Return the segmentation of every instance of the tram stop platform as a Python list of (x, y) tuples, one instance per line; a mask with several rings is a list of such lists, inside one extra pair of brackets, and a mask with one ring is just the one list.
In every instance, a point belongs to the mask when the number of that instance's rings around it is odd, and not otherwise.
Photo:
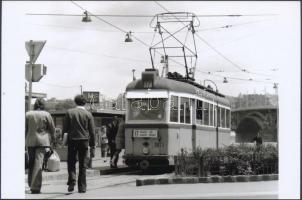
[[(111, 169), (110, 166), (110, 157), (103, 158), (97, 157), (98, 158), (93, 158), (92, 163), (92, 168), (87, 169), (86, 172), (86, 176), (89, 177), (98, 176), (112, 173), (116, 172), (120, 172), (124, 170), (128, 166), (124, 165), (123, 160), (120, 155), (120, 157), (118, 163), (118, 168), (116, 169)], [(61, 161), (60, 164), (60, 170), (56, 172), (53, 172), (43, 171), (42, 176), (42, 180), (45, 181), (66, 180), (67, 182), (68, 177), (67, 162), (65, 161)], [(27, 173), (27, 169), (25, 172), (25, 183), (27, 183), (27, 177), (28, 179)], [(78, 171), (78, 161), (76, 165), (77, 169), (77, 173)]]

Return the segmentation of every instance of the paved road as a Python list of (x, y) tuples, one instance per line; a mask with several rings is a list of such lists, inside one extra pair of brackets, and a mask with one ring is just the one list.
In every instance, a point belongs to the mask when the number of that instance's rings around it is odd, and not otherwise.
[(88, 178), (88, 187), (86, 193), (78, 193), (76, 187), (74, 193), (68, 193), (67, 188), (66, 181), (50, 181), (43, 183), (41, 194), (34, 195), (29, 192), (27, 187), (26, 194), (26, 198), (52, 199), (61, 198), (71, 199), (84, 198), (105, 198), (140, 199), (144, 199), (148, 198), (157, 199), (171, 198), (175, 199), (180, 198), (182, 199), (187, 198), (194, 199), (203, 198), (220, 199), (231, 198), (235, 199), (252, 198), (269, 198), (274, 199), (278, 198), (278, 181), (245, 182), (243, 183), (212, 183), (184, 184), (156, 185), (144, 186), (136, 187), (135, 182), (136, 178), (161, 177), (168, 177), (170, 174), (163, 174), (161, 175), (107, 175), (92, 177)]

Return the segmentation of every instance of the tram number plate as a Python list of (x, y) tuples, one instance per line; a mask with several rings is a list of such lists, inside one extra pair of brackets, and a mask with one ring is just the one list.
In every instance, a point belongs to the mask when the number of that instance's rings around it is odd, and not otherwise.
[(144, 137), (157, 138), (158, 132), (158, 130), (148, 130), (144, 129), (146, 130), (140, 129), (142, 130), (138, 129), (135, 129), (133, 132), (133, 137)]

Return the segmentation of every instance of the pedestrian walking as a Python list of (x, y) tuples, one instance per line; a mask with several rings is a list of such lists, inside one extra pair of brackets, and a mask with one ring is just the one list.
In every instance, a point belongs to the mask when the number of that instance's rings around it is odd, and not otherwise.
[(123, 119), (120, 119), (119, 124), (118, 130), (115, 141), (116, 147), (116, 151), (114, 153), (112, 160), (113, 165), (117, 167), (117, 163), (119, 158), (119, 155), (123, 148), (124, 150), (125, 146), (125, 124)]
[(110, 151), (110, 166), (111, 168), (115, 168), (117, 167), (112, 161), (113, 156), (116, 150), (115, 138), (118, 130), (118, 120), (117, 116), (115, 116), (112, 122), (108, 124), (106, 130), (107, 128), (106, 135), (108, 140), (108, 144)]
[[(72, 192), (76, 183), (76, 157), (78, 156), (79, 165), (78, 184), (78, 193), (85, 193), (87, 188), (86, 177), (86, 170), (88, 163), (88, 157), (93, 158), (95, 155), (95, 144), (94, 125), (94, 121), (93, 117), (91, 113), (85, 109), (86, 100), (83, 95), (77, 95), (74, 100), (76, 104), (76, 108), (69, 109), (66, 114), (64, 119), (63, 132), (68, 134), (68, 142), (67, 140), (68, 148), (67, 162), (68, 168), (68, 181), (67, 183), (69, 192)], [(90, 148), (90, 153), (89, 150), (89, 146)]]
[(34, 104), (34, 110), (26, 112), (26, 126), (25, 130), (26, 138), (26, 146), (28, 150), (29, 163), (28, 164), (28, 184), (30, 188), (32, 194), (36, 194), (41, 192), (42, 180), (42, 172), (43, 162), (45, 154), (49, 151), (51, 147), (55, 147), (55, 128), (53, 120), (50, 114), (44, 110), (45, 108), (45, 101), (41, 98), (37, 98)]

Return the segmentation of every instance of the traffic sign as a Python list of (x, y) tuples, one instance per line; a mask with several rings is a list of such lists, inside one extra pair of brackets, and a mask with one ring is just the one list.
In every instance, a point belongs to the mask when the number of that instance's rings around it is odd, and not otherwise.
[[(26, 67), (25, 72), (25, 77), (27, 81), (38, 82), (45, 74), (46, 76), (46, 72), (47, 68), (45, 65), (41, 64), (30, 64), (28, 63), (24, 66)], [(30, 67), (32, 69), (32, 73), (30, 76)]]
[(26, 41), (25, 43), (25, 47), (30, 58), (30, 62), (33, 63), (35, 63), (44, 46), (46, 42), (46, 40), (42, 41), (37, 41), (29, 40), (31, 41)]
[(32, 76), (32, 81), (34, 82), (38, 82), (45, 74), (46, 76), (46, 66), (42, 64), (34, 64), (33, 66), (32, 73), (33, 71)]
[(83, 91), (83, 94), (86, 99), (88, 103), (99, 103), (99, 94), (100, 94), (99, 92), (87, 91)]

